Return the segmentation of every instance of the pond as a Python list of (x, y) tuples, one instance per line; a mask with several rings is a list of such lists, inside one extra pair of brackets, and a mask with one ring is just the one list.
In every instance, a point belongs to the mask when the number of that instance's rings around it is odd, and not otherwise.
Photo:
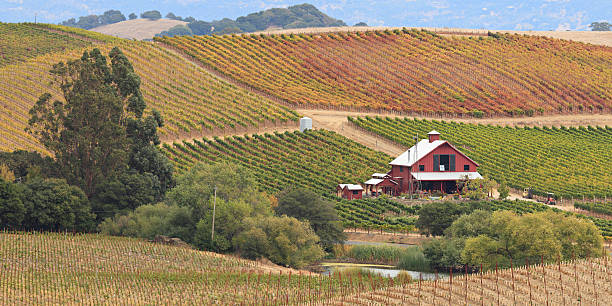
[[(333, 272), (340, 270), (354, 268), (359, 268), (370, 271), (376, 274), (380, 275), (384, 277), (397, 277), (400, 272), (404, 272), (409, 274), (413, 280), (418, 280), (420, 274), (423, 280), (433, 280), (437, 277), (435, 273), (424, 272), (403, 270), (397, 269), (395, 266), (383, 265), (361, 264), (343, 263), (325, 263), (321, 264), (324, 269), (323, 275), (328, 275)], [(448, 274), (444, 273), (438, 273), (438, 279), (442, 279), (448, 277)]]

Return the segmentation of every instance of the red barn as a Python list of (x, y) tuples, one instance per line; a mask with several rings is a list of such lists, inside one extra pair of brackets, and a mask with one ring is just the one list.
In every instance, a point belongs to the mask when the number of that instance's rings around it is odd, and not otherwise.
[[(392, 169), (387, 174), (387, 178), (392, 181), (397, 183), (396, 188), (392, 190), (394, 195), (398, 195), (402, 193), (413, 193), (420, 190), (425, 191), (441, 191), (444, 193), (453, 193), (457, 191), (457, 181), (461, 180), (467, 177), (469, 179), (479, 179), (483, 177), (476, 171), (479, 165), (448, 142), (440, 139), (440, 133), (433, 131), (428, 134), (428, 139), (423, 139), (395, 159), (390, 164)], [(368, 182), (372, 183), (372, 179), (366, 182), (366, 191), (368, 187)]]
[(342, 198), (350, 200), (357, 199), (361, 199), (363, 190), (362, 186), (358, 185), (350, 184), (339, 184), (337, 187), (337, 193), (338, 197), (342, 197)]

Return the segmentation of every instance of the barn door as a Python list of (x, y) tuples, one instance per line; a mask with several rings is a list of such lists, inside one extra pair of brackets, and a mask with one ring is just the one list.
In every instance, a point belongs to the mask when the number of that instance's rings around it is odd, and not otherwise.
[(455, 156), (456, 156), (455, 154), (451, 154), (450, 157), (450, 163), (449, 167), (450, 169), (448, 170), (452, 171), (456, 171), (455, 168)]
[(440, 170), (440, 156), (438, 154), (434, 154), (433, 159), (434, 157), (434, 172), (439, 172)]

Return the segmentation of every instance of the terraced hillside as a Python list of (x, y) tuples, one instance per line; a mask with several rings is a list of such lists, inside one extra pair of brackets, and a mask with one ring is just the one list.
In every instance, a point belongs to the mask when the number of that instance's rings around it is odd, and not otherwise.
[[(130, 60), (142, 81), (141, 89), (150, 109), (155, 108), (161, 112), (166, 123), (165, 127), (160, 130), (162, 139), (173, 139), (198, 135), (212, 131), (239, 131), (257, 127), (263, 124), (288, 125), (297, 120), (299, 116), (294, 111), (216, 78), (199, 67), (170, 51), (148, 42), (141, 42), (113, 39), (108, 42), (99, 42), (94, 45), (106, 53), (114, 46), (119, 46)], [(42, 93), (49, 92), (59, 98), (58, 86), (51, 85), (51, 77), (48, 72), (54, 63), (78, 58), (90, 47), (46, 54), (32, 58), (22, 63), (0, 67), (0, 150), (9, 151), (21, 149), (45, 151), (33, 138), (23, 131), (29, 118), (28, 111)]]
[(324, 277), (311, 273), (262, 264), (225, 255), (151, 243), (136, 239), (85, 234), (80, 235), (49, 233), (0, 233), (0, 305), (55, 305), (90, 304), (141, 305), (164, 304), (182, 305), (239, 304), (291, 304), (312, 302), (342, 294), (350, 289), (361, 288), (372, 289), (386, 285), (379, 277), (373, 280), (349, 279), (345, 276)]
[(365, 32), (283, 35), (240, 35), (158, 38), (162, 42), (176, 47), (216, 70), (246, 84), (294, 104), (326, 108), (330, 106), (343, 109), (389, 110), (430, 114), (468, 114), (475, 110), (490, 114), (536, 115), (541, 113), (611, 111), (612, 104), (612, 48), (541, 37), (499, 34), (484, 38), (443, 37), (427, 31), (407, 30)]
[(413, 144), (412, 137), (418, 134), (422, 139), (431, 129), (442, 133), (442, 139), (449, 141), (480, 164), (479, 172), (498, 181), (505, 179), (510, 186), (520, 189), (531, 187), (540, 195), (550, 191), (565, 198), (597, 197), (602, 198), (612, 196), (612, 154), (612, 128), (608, 127), (554, 128), (519, 128), (470, 124), (442, 121), (433, 121), (403, 118), (360, 117), (349, 121), (367, 131), (407, 146)]
[(0, 67), (12, 64), (23, 62), (30, 58), (36, 57), (44, 54), (85, 47), (91, 43), (63, 34), (54, 33), (26, 24), (0, 23)]

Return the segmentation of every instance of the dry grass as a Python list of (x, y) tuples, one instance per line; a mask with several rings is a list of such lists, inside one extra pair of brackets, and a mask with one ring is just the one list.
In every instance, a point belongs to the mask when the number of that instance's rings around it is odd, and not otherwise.
[(167, 30), (177, 25), (186, 25), (187, 22), (177, 20), (165, 19), (154, 20), (144, 19), (135, 19), (102, 26), (91, 29), (93, 31), (122, 38), (142, 40), (145, 39), (152, 39), (157, 34)]

